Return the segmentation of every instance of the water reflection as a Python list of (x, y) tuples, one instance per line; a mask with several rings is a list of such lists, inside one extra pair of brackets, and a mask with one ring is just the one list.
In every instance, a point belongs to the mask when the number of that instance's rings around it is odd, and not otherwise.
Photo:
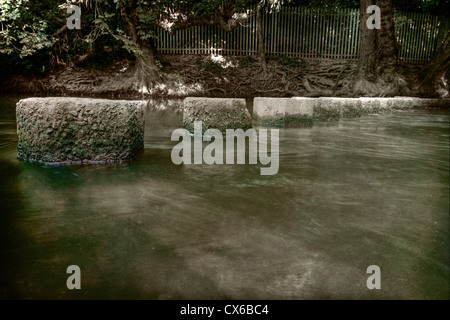
[[(261, 176), (257, 165), (205, 165), (175, 166), (170, 160), (172, 130), (183, 126), (179, 101), (163, 104), (156, 102), (149, 103), (146, 112), (145, 151), (132, 163), (101, 166), (52, 167), (17, 160), (13, 103), (2, 100), (0, 121), (1, 223), (0, 227), (1, 243), (1, 298), (67, 298), (198, 299), (221, 298), (244, 299), (314, 299), (321, 298), (378, 299), (448, 298), (449, 230), (448, 216), (449, 190), (449, 111), (418, 111), (368, 116), (304, 128), (288, 128), (280, 131), (280, 170), (276, 176)], [(67, 291), (65, 269), (72, 264), (80, 265), (82, 273), (82, 291)], [(382, 290), (368, 290), (366, 268), (374, 263), (382, 269)]]

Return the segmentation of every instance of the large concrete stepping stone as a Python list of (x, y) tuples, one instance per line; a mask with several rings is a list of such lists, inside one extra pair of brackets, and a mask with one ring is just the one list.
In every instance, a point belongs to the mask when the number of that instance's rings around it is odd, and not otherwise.
[(16, 111), (18, 139), (18, 154), (20, 158), (48, 163), (91, 163), (120, 161), (132, 159), (144, 147), (144, 101), (124, 101), (100, 99), (56, 97), (52, 98), (31, 98), (20, 100), (17, 104)]

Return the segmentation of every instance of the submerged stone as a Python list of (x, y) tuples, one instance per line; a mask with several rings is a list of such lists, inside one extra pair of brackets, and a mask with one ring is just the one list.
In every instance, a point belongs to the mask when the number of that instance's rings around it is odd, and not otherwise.
[[(427, 107), (433, 108), (450, 107), (450, 99), (446, 99), (426, 98), (412, 98), (416, 100), (414, 100), (414, 107), (418, 107), (429, 108)], [(395, 98), (400, 99), (400, 96)]]
[(370, 97), (352, 98), (330, 97), (311, 98), (307, 97), (276, 98), (254, 97), (253, 116), (256, 123), (261, 125), (276, 126), (286, 126), (286, 127), (310, 124), (317, 121), (337, 121), (341, 118), (346, 117), (358, 117), (365, 114), (385, 112), (420, 107), (450, 107), (450, 99), (424, 99), (413, 97)]
[(261, 125), (280, 126), (284, 126), (285, 122), (285, 118), (286, 106), (291, 99), (289, 98), (277, 98), (255, 97), (253, 104), (253, 117), (257, 124)]
[(377, 97), (362, 97), (358, 99), (362, 100), (361, 101), (361, 107), (363, 112), (366, 113), (377, 113), (384, 112), (392, 110), (393, 106), (393, 99), (391, 98)]
[(392, 102), (392, 107), (394, 110), (401, 109), (408, 109), (416, 107), (419, 107), (421, 104), (421, 100), (420, 98), (412, 97), (393, 97), (395, 98), (390, 98)]
[(18, 139), (18, 154), (20, 158), (49, 163), (78, 163), (122, 161), (132, 159), (137, 153), (143, 149), (144, 127), (144, 115), (143, 110), (145, 102), (141, 101), (125, 101), (100, 99), (56, 97), (58, 98), (31, 98), (20, 100), (17, 104), (16, 111)]
[(313, 120), (314, 112), (314, 108), (317, 103), (317, 99), (306, 97), (293, 97), (286, 103), (285, 114), (285, 126), (304, 125), (308, 125), (312, 124)]
[(346, 98), (324, 97), (318, 98), (318, 102), (314, 109), (314, 119), (318, 121), (332, 121), (337, 120), (342, 117), (357, 117), (363, 114), (361, 106), (361, 100), (357, 98)]
[(251, 127), (251, 116), (246, 107), (245, 99), (225, 98), (213, 98), (189, 97), (184, 99), (183, 108), (183, 127), (193, 133), (194, 131), (194, 121), (201, 121), (203, 125), (203, 132), (209, 129), (217, 129), (225, 133), (226, 129), (247, 129)]

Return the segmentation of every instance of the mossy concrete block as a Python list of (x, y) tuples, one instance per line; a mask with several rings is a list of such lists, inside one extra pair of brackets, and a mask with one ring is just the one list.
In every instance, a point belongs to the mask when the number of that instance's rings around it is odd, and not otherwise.
[(144, 147), (144, 101), (124, 101), (100, 99), (56, 97), (58, 98), (31, 98), (20, 100), (17, 104), (16, 109), (18, 140), (18, 154), (20, 158), (47, 163), (97, 163), (130, 160)]
[(428, 106), (433, 107), (441, 107), (450, 108), (450, 98), (445, 98), (447, 99), (435, 99), (435, 101), (430, 105)]
[(286, 103), (285, 110), (285, 124), (288, 126), (307, 124), (312, 124), (314, 115), (314, 108), (317, 103), (317, 99), (313, 98), (303, 97), (293, 97)]
[(427, 107), (435, 108), (439, 108), (444, 107), (449, 108), (450, 106), (450, 99), (440, 99), (424, 98), (420, 98), (418, 102), (421, 108), (422, 107), (429, 108)]
[(379, 112), (380, 108), (380, 102), (378, 98), (368, 98), (362, 97), (358, 99), (362, 100), (361, 101), (361, 106), (365, 113), (368, 113)]
[(210, 128), (221, 130), (224, 134), (227, 129), (241, 129), (245, 130), (251, 127), (252, 123), (251, 116), (246, 107), (246, 103), (245, 99), (224, 98), (213, 98), (189, 97), (184, 99), (183, 106), (183, 127), (191, 132), (194, 132), (194, 121), (202, 121), (202, 128), (203, 132)]
[(442, 99), (428, 98), (406, 97), (397, 96), (393, 98), (388, 98), (392, 100), (393, 109), (407, 109), (419, 107), (450, 107), (450, 99)]
[(342, 114), (341, 104), (337, 102), (339, 98), (318, 98), (317, 104), (314, 107), (314, 121), (335, 121), (340, 119)]
[(351, 117), (360, 116), (363, 114), (361, 106), (361, 101), (357, 98), (344, 98), (324, 97), (320, 97), (318, 101), (314, 108), (314, 119), (317, 121), (333, 121), (337, 120), (342, 117)]
[(359, 98), (361, 101), (362, 112), (367, 114), (368, 113), (377, 113), (386, 112), (392, 110), (393, 102), (392, 98), (370, 97), (363, 97)]
[(286, 106), (291, 102), (291, 98), (275, 98), (255, 97), (253, 104), (253, 117), (257, 124), (263, 125), (278, 126), (284, 126)]
[(432, 107), (436, 106), (436, 101), (440, 100), (441, 99), (424, 98), (420, 98), (419, 101), (419, 106), (422, 107)]
[(395, 110), (406, 109), (410, 109), (416, 107), (420, 107), (420, 98), (412, 97), (393, 97), (395, 98), (390, 98), (392, 103), (392, 109)]
[(342, 105), (341, 106), (342, 113), (342, 117), (358, 117), (366, 113), (363, 109), (362, 107), (361, 100), (358, 98), (337, 98), (339, 99), (335, 101)]

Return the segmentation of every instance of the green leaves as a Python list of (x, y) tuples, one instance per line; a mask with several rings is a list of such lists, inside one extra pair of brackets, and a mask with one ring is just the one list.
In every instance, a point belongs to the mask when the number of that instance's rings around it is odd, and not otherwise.
[(0, 0), (0, 21), (2, 28), (0, 35), (0, 53), (7, 54), (17, 53), (22, 58), (33, 54), (39, 50), (50, 47), (53, 43), (49, 38), (47, 32), (47, 21), (41, 20), (33, 14), (31, 6), (34, 2), (26, 0)]

